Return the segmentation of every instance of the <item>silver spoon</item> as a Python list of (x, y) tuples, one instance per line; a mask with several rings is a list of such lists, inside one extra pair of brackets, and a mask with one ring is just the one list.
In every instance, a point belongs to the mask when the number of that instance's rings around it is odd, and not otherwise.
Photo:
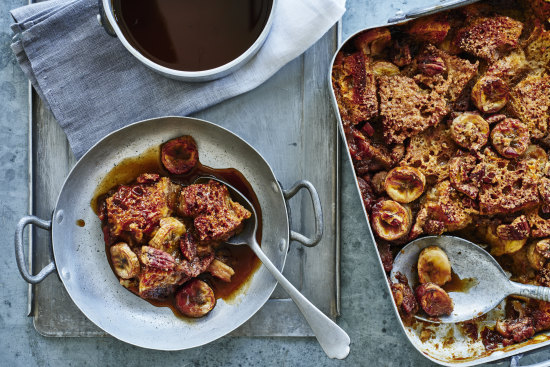
[(216, 178), (210, 177), (200, 177), (193, 182), (196, 183), (205, 183), (211, 180), (218, 181), (227, 187), (233, 199), (237, 201), (252, 213), (252, 217), (245, 221), (243, 230), (238, 234), (229, 239), (226, 243), (233, 245), (248, 245), (289, 295), (297, 306), (310, 326), (322, 348), (329, 358), (343, 359), (348, 356), (350, 349), (350, 339), (346, 332), (342, 329), (309, 301), (285, 278), (273, 264), (261, 249), (256, 240), (257, 222), (257, 216), (254, 207), (246, 197), (239, 191), (228, 183)]
[(416, 315), (417, 319), (430, 322), (453, 323), (470, 320), (486, 313), (494, 308), (508, 295), (518, 295), (550, 302), (550, 288), (541, 286), (527, 285), (511, 281), (495, 259), (488, 253), (476, 244), (461, 238), (452, 236), (429, 236), (420, 238), (409, 243), (396, 256), (390, 276), (392, 281), (396, 282), (395, 273), (400, 272), (408, 277), (410, 287), (419, 285), (416, 265), (421, 250), (428, 246), (438, 246), (446, 252), (454, 272), (461, 279), (473, 279), (473, 285), (465, 292), (448, 292), (454, 303), (454, 309), (451, 315), (434, 318), (429, 318), (428, 316)]

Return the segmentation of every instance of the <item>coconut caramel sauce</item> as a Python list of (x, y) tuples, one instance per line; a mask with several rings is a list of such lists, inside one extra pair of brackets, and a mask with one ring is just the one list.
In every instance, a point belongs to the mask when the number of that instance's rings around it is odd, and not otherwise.
[[(97, 187), (91, 200), (90, 205), (97, 216), (99, 212), (99, 207), (102, 201), (108, 196), (119, 186), (133, 183), (141, 173), (154, 173), (170, 178), (175, 184), (188, 185), (200, 176), (214, 176), (229, 183), (242, 193), (253, 205), (257, 215), (258, 224), (257, 239), (259, 244), (262, 236), (262, 214), (258, 199), (250, 184), (240, 172), (233, 168), (217, 169), (202, 165), (199, 161), (195, 167), (186, 175), (173, 175), (163, 167), (160, 158), (160, 146), (153, 146), (137, 156), (126, 158), (112, 168), (105, 176)], [(255, 272), (261, 264), (258, 258), (248, 246), (239, 246), (222, 244), (219, 248), (229, 254), (234, 261), (230, 264), (235, 272), (231, 279), (231, 282), (227, 283), (204, 273), (198, 276), (210, 284), (217, 299), (222, 299), (227, 302), (234, 301), (244, 290)], [(175, 306), (175, 296), (171, 295), (166, 300), (145, 300), (158, 307), (169, 307), (175, 315), (186, 320), (193, 320), (182, 315)], [(105, 246), (106, 256), (114, 275), (116, 276), (110, 257), (109, 246), (106, 240)], [(136, 294), (138, 289), (129, 289)]]
[(199, 71), (212, 69), (227, 64), (244, 53), (256, 42), (266, 25), (273, 5), (272, 0), (112, 0), (113, 13), (117, 23), (128, 42), (145, 57), (168, 68), (185, 71)]

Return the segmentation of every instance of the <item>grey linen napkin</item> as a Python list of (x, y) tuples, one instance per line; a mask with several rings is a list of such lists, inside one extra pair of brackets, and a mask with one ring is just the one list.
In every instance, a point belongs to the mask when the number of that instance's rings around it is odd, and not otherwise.
[(12, 48), (23, 70), (31, 81), (38, 94), (49, 107), (65, 132), (75, 156), (79, 158), (95, 143), (110, 132), (136, 121), (166, 115), (187, 115), (257, 87), (290, 61), (302, 53), (320, 38), (343, 15), (345, 0), (279, 0), (275, 13), (272, 29), (263, 47), (251, 61), (234, 73), (216, 81), (201, 83), (187, 83), (168, 79), (146, 68), (125, 49), (118, 39), (108, 36), (95, 18), (98, 13), (97, 0), (52, 0), (23, 7), (10, 11), (16, 23), (11, 26), (15, 34)]

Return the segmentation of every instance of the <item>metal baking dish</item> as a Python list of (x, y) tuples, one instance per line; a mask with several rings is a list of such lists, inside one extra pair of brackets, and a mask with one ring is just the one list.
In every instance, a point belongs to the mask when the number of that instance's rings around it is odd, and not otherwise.
[[(525, 342), (489, 351), (485, 350), (480, 337), (477, 342), (473, 342), (470, 337), (464, 336), (459, 324), (433, 324), (417, 322), (412, 326), (406, 326), (400, 316), (392, 297), (389, 282), (386, 282), (386, 289), (390, 295), (389, 300), (406, 336), (411, 343), (420, 353), (433, 362), (446, 366), (473, 366), (510, 357), (511, 366), (516, 366), (523, 353), (550, 345), (550, 331), (540, 333)], [(332, 60), (327, 79), (331, 93), (332, 104), (338, 120), (339, 129), (344, 142), (346, 142), (343, 125), (334, 91), (332, 87), (332, 69), (336, 56), (349, 40), (364, 31), (380, 27), (403, 24), (413, 19), (478, 2), (479, 0), (460, 0), (421, 9), (414, 9), (407, 13), (399, 12), (385, 23), (372, 26), (359, 30), (342, 42)], [(504, 316), (504, 302), (488, 314), (485, 320), (477, 323), (479, 332), (486, 326), (493, 326), (497, 318)], [(362, 203), (366, 223), (370, 236), (366, 239), (376, 248), (376, 241), (364, 206)], [(419, 334), (426, 328), (432, 329), (434, 337), (422, 342)], [(540, 367), (550, 365), (550, 361), (546, 361), (529, 367)], [(386, 277), (380, 256), (378, 256), (381, 274)], [(346, 149), (348, 161), (353, 168), (353, 162), (348, 149)], [(357, 191), (361, 195), (356, 175), (354, 174)]]
[[(120, 286), (106, 259), (99, 219), (91, 209), (90, 202), (99, 183), (111, 169), (125, 158), (136, 156), (174, 137), (192, 134), (198, 144), (201, 163), (214, 168), (232, 167), (238, 170), (247, 178), (258, 198), (263, 213), (262, 249), (278, 269), (283, 269), (291, 239), (310, 247), (316, 245), (322, 237), (323, 219), (317, 191), (309, 181), (300, 181), (288, 191), (282, 189), (269, 165), (258, 152), (238, 136), (223, 128), (203, 120), (180, 117), (163, 117), (138, 122), (111, 133), (95, 145), (80, 159), (66, 179), (49, 222), (34, 216), (23, 217), (17, 226), (15, 241), (17, 264), (24, 279), (33, 284), (41, 282), (49, 274), (56, 271), (72, 300), (87, 317), (101, 329), (120, 340), (142, 347), (161, 350), (181, 350), (206, 344), (232, 331), (249, 319), (264, 305), (278, 283), (263, 266), (258, 269), (235, 299), (227, 301), (219, 300), (213, 311), (203, 318), (187, 322), (175, 317), (169, 308), (153, 306), (137, 297)], [(50, 232), (54, 259), (33, 277), (26, 268), (23, 252), (23, 230), (30, 223)], [(313, 203), (316, 231), (311, 239), (291, 230), (288, 202), (302, 187), (308, 190)], [(82, 228), (75, 223), (82, 219), (86, 225)]]

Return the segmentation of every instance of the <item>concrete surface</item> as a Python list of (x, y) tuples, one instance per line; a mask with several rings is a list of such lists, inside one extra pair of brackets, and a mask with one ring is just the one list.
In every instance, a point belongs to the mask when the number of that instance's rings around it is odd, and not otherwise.
[[(345, 162), (343, 167), (342, 216), (342, 315), (338, 322), (350, 335), (352, 342), (350, 356), (344, 362), (327, 359), (314, 338), (223, 338), (205, 347), (179, 352), (163, 352), (140, 349), (111, 338), (45, 338), (35, 332), (31, 318), (26, 317), (27, 297), (27, 285), (18, 274), (13, 252), (13, 233), (17, 219), (27, 213), (28, 198), (27, 173), (27, 115), (28, 99), (27, 81), (16, 63), (9, 46), (11, 37), (9, 9), (26, 4), (27, 0), (3, 0), (0, 4), (0, 207), (0, 233), (4, 233), (1, 244), (4, 255), (0, 263), (0, 366), (152, 366), (156, 365), (193, 366), (197, 365), (212, 366), (329, 366), (338, 365), (361, 366), (429, 366), (430, 362), (413, 349), (400, 329), (391, 309), (387, 305), (388, 295), (383, 287), (385, 281), (379, 272), (374, 250), (362, 240), (367, 236), (364, 219), (359, 204), (359, 197), (351, 184), (352, 170)], [(398, 0), (348, 0), (348, 10), (343, 19), (344, 37), (367, 24), (379, 24), (400, 9), (407, 9), (424, 4), (437, 2), (426, 0), (409, 2)], [(522, 365), (550, 358), (550, 351), (543, 350), (522, 358)], [(497, 365), (509, 365), (505, 362)]]

